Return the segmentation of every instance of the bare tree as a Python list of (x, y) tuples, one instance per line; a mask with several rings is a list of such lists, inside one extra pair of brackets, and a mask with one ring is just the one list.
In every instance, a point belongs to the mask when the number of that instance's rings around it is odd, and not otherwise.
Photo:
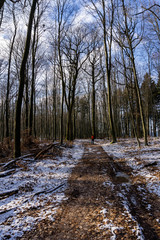
[(160, 4), (157, 4), (155, 3), (149, 7), (146, 8), (146, 7), (142, 5), (142, 7), (144, 10), (136, 14), (137, 15), (142, 14), (146, 12), (148, 12), (152, 14), (152, 16), (153, 14), (155, 18), (159, 21), (160, 21), (160, 17), (155, 9), (158, 9), (156, 10), (160, 9)]
[(9, 136), (9, 102), (10, 88), (11, 86), (10, 81), (11, 67), (12, 55), (15, 39), (17, 31), (17, 23), (15, 18), (14, 5), (12, 11), (13, 17), (14, 29), (14, 33), (12, 38), (11, 43), (9, 55), (8, 65), (7, 82), (6, 100), (6, 133), (5, 135), (7, 139)]
[(18, 97), (16, 105), (15, 125), (15, 150), (14, 148), (15, 153), (15, 157), (19, 157), (21, 154), (21, 146), (20, 142), (21, 132), (21, 108), (23, 95), (25, 78), (25, 71), (27, 60), (29, 54), (30, 44), (31, 35), (33, 19), (34, 19), (34, 14), (36, 7), (37, 1), (39, 0), (33, 0), (30, 13), (28, 26), (26, 40), (25, 46), (24, 53), (21, 65), (20, 72), (20, 82), (19, 86)]
[[(0, 3), (0, 10), (3, 8), (4, 4), (6, 1), (7, 0), (1, 0)], [(10, 0), (10, 2), (15, 3), (22, 1), (20, 0)]]
[[(147, 134), (145, 121), (144, 116), (143, 108), (142, 104), (141, 95), (139, 87), (138, 79), (137, 74), (135, 61), (134, 50), (141, 40), (141, 38), (139, 38), (135, 37), (135, 33), (136, 23), (128, 13), (127, 10), (124, 0), (122, 0), (122, 4), (124, 19), (124, 30), (122, 26), (121, 30), (121, 34), (125, 35), (127, 40), (128, 46), (125, 47), (129, 49), (128, 55), (131, 61), (134, 78), (138, 100), (140, 112), (141, 119), (142, 123), (142, 127), (144, 136), (145, 145), (147, 145), (148, 144), (147, 139)], [(122, 25), (123, 27), (123, 24)], [(122, 42), (121, 43), (122, 45)], [(124, 45), (123, 46), (124, 48)]]
[(108, 106), (109, 120), (112, 138), (112, 143), (116, 142), (116, 136), (114, 124), (113, 119), (112, 110), (111, 91), (111, 80), (112, 60), (112, 52), (113, 32), (114, 17), (115, 11), (115, 1), (111, 0), (107, 2), (104, 0), (100, 1), (90, 0), (91, 6), (89, 6), (89, 8), (92, 12), (95, 17), (95, 13), (96, 13), (98, 22), (101, 27), (103, 34), (104, 49), (105, 57), (106, 76), (107, 78), (107, 88)]
[(63, 57), (63, 42), (65, 38), (66, 33), (70, 24), (71, 24), (70, 19), (73, 14), (73, 8), (70, 3), (70, 0), (64, 0), (62, 1), (58, 0), (56, 1), (57, 15), (57, 25), (58, 23), (57, 32), (57, 41), (58, 55), (58, 59), (59, 69), (62, 86), (61, 108), (61, 115), (60, 128), (61, 134), (60, 132), (60, 137), (61, 145), (63, 142), (64, 131), (63, 120), (64, 120), (63, 117), (64, 113), (63, 112), (64, 105), (65, 91), (66, 86), (65, 85), (64, 66)]
[(98, 43), (100, 43), (100, 39), (98, 37), (97, 32), (93, 34), (91, 34), (92, 41), (91, 44), (91, 52), (89, 55), (88, 60), (84, 69), (84, 70), (87, 74), (91, 80), (90, 79), (91, 89), (92, 87), (91, 94), (92, 112), (92, 116), (91, 120), (92, 124), (91, 125), (92, 130), (92, 134), (96, 139), (96, 83), (102, 78), (100, 66), (100, 59), (102, 56), (101, 57), (100, 45), (102, 45)]
[(88, 57), (88, 53), (89, 49), (87, 44), (86, 37), (88, 34), (85, 28), (77, 27), (76, 29), (74, 28), (75, 29), (70, 28), (67, 33), (63, 50), (63, 52), (66, 58), (65, 70), (66, 84), (66, 91), (64, 92), (65, 96), (65, 100), (67, 107), (68, 112), (67, 125), (67, 139), (69, 140), (73, 140), (73, 121), (72, 117), (73, 109), (75, 101), (76, 86), (79, 73), (83, 65), (87, 59)]
[(35, 80), (36, 76), (35, 72), (36, 60), (37, 48), (38, 50), (38, 45), (40, 38), (40, 32), (39, 27), (41, 19), (45, 11), (46, 7), (46, 4), (44, 7), (43, 4), (37, 3), (37, 13), (33, 20), (33, 31), (32, 48), (32, 69), (31, 86), (31, 97), (30, 101), (29, 118), (29, 135), (31, 136), (33, 133), (33, 113), (34, 105), (35, 87)]

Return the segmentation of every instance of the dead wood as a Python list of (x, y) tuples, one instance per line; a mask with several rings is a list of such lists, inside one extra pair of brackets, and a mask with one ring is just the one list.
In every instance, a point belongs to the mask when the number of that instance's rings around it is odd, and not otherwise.
[(15, 169), (11, 169), (3, 172), (0, 172), (0, 178), (11, 175), (11, 174), (15, 172)]
[(40, 194), (44, 194), (45, 192), (45, 194), (53, 192), (62, 187), (65, 183), (62, 183), (62, 184), (56, 187), (57, 188), (52, 188), (42, 191), (35, 193), (33, 197)]
[(40, 158), (41, 155), (43, 155), (49, 150), (53, 147), (58, 147), (58, 144), (57, 143), (53, 143), (51, 144), (46, 148), (42, 150), (35, 156), (35, 160), (38, 160), (36, 159)]
[(157, 164), (157, 162), (155, 161), (151, 163), (149, 163), (145, 165), (144, 166), (143, 168), (152, 166), (156, 166)]
[(10, 211), (12, 211), (18, 208), (16, 207), (14, 208), (8, 209), (0, 212), (0, 215), (6, 213)]
[(12, 189), (14, 190), (10, 190), (5, 192), (0, 193), (0, 199), (4, 199), (3, 198), (11, 196), (17, 193), (18, 193), (18, 189)]
[(25, 160), (26, 157), (33, 156), (33, 154), (28, 154), (23, 156), (22, 156), (14, 159), (5, 164), (2, 168), (3, 168), (3, 170), (11, 169), (19, 167), (15, 164), (18, 160)]
[(16, 161), (17, 161), (21, 158), (16, 159), (18, 158), (14, 159), (10, 161), (3, 166), (3, 170), (12, 169), (10, 168), (14, 169), (12, 168), (17, 168), (16, 163), (15, 165)]

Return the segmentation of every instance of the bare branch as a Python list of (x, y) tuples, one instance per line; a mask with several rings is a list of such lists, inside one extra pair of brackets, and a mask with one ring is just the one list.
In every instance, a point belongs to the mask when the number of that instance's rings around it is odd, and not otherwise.
[(143, 5), (142, 7), (144, 10), (136, 14), (137, 15), (143, 14), (144, 12), (149, 11), (160, 21), (160, 17), (152, 10), (154, 8), (152, 7), (156, 7), (155, 6), (160, 8), (160, 5), (159, 4), (155, 4), (153, 5), (148, 8), (145, 8)]

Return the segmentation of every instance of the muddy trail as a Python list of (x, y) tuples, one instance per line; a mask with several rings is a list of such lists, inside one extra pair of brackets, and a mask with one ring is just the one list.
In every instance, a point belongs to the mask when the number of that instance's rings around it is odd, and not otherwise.
[(98, 145), (92, 145), (85, 143), (84, 146), (84, 153), (81, 160), (72, 171), (68, 183), (68, 187), (65, 192), (67, 199), (62, 202), (56, 213), (54, 222), (46, 219), (43, 220), (36, 225), (32, 231), (26, 233), (21, 239), (30, 239), (77, 240), (86, 240), (129, 239), (137, 239), (156, 240), (160, 239), (160, 230), (158, 222), (156, 219), (159, 218), (159, 206), (157, 198), (152, 194), (148, 193), (143, 181), (139, 181), (133, 176), (132, 171), (123, 161), (119, 163), (115, 161)]

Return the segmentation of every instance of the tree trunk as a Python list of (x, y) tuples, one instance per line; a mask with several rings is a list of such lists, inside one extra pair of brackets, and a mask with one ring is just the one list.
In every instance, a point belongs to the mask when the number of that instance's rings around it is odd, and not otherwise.
[(33, 116), (34, 130), (34, 136), (36, 139), (37, 134), (36, 127), (36, 101), (35, 88), (34, 89), (34, 111), (32, 112), (34, 112)]
[(35, 43), (33, 40), (32, 53), (32, 73), (31, 88), (31, 95), (30, 106), (29, 121), (29, 134), (31, 137), (33, 130), (32, 132), (33, 126), (33, 107), (34, 93), (35, 79), (34, 81), (35, 75), (34, 69), (35, 65), (35, 56), (33, 48), (34, 48), (34, 43)]
[(96, 138), (95, 127), (95, 86), (94, 71), (94, 67), (93, 65), (92, 72), (92, 137), (93, 135), (95, 139)]
[(45, 92), (46, 94), (45, 99), (46, 97), (45, 106), (46, 111), (45, 114), (45, 136), (47, 139), (48, 135), (48, 119), (49, 121), (48, 112), (48, 85), (47, 76), (47, 72), (46, 74), (46, 84), (45, 88), (46, 86)]
[(33, 0), (32, 4), (31, 9), (29, 20), (29, 24), (28, 25), (26, 41), (25, 46), (24, 53), (21, 65), (20, 72), (20, 81), (18, 93), (18, 97), (16, 105), (16, 109), (15, 124), (15, 137), (14, 156), (17, 157), (21, 156), (21, 146), (20, 142), (21, 134), (21, 108), (23, 95), (25, 78), (25, 70), (28, 57), (29, 53), (30, 44), (32, 27), (33, 20), (36, 7), (37, 0)]
[(0, 10), (2, 8), (5, 2), (5, 0), (1, 0), (0, 3)]
[(12, 56), (13, 48), (14, 44), (17, 31), (16, 21), (15, 19), (14, 8), (13, 10), (13, 20), (15, 29), (14, 32), (13, 39), (12, 39), (10, 51), (9, 56), (8, 70), (7, 81), (7, 86), (6, 101), (6, 135), (5, 133), (7, 139), (9, 136), (9, 102), (10, 86), (10, 74), (11, 66)]
[(137, 141), (139, 148), (140, 146), (140, 142), (138, 137), (137, 135), (134, 119), (133, 110), (131, 102), (129, 96), (129, 90), (127, 82), (127, 71), (125, 61), (124, 59), (123, 48), (121, 48), (122, 53), (122, 57), (124, 69), (124, 74), (126, 87), (127, 89), (127, 96), (130, 108), (131, 114), (131, 120), (133, 128), (133, 131)]
[(132, 63), (132, 66), (134, 78), (136, 89), (136, 91), (137, 93), (139, 106), (141, 119), (142, 123), (142, 126), (144, 138), (145, 145), (148, 145), (147, 138), (147, 133), (143, 110), (141, 97), (138, 81), (136, 70), (135, 61), (134, 56), (132, 43), (131, 38), (129, 34), (129, 30), (127, 20), (127, 15), (125, 6), (124, 1), (125, 0), (122, 0), (124, 16), (125, 18), (125, 30), (126, 34), (129, 47), (130, 51), (130, 59)]
[(28, 110), (29, 106), (29, 102), (28, 89), (28, 74), (26, 74), (25, 77), (26, 91), (26, 121), (25, 126), (27, 130), (28, 128), (28, 114), (29, 110), (28, 112), (29, 108)]
[(64, 132), (63, 119), (63, 112), (64, 98), (64, 90), (62, 90), (62, 95), (61, 108), (61, 117), (60, 130), (60, 141), (62, 145), (63, 143), (63, 138)]
[(103, 0), (103, 15), (104, 13), (103, 20), (103, 36), (104, 44), (105, 58), (105, 62), (107, 78), (107, 84), (108, 102), (108, 106), (109, 120), (111, 132), (112, 138), (112, 143), (115, 143), (116, 141), (115, 127), (114, 126), (112, 112), (111, 92), (111, 82), (110, 84), (111, 78), (111, 54), (112, 36), (113, 18), (113, 10), (112, 8), (112, 13), (111, 28), (111, 33), (110, 38), (109, 49), (107, 49), (107, 43), (106, 34), (107, 36), (106, 28), (106, 24), (105, 7), (105, 1)]
[(138, 82), (136, 71), (135, 63), (133, 53), (133, 51), (131, 51), (132, 60), (133, 68), (134, 77), (136, 88), (138, 99), (139, 106), (141, 119), (142, 123), (142, 126), (144, 138), (145, 145), (148, 145), (147, 136), (146, 124), (145, 123), (144, 114), (142, 104), (141, 96), (139, 87)]
[(67, 124), (67, 140), (72, 141), (73, 139), (73, 128), (72, 113), (72, 107), (69, 107), (68, 111)]

